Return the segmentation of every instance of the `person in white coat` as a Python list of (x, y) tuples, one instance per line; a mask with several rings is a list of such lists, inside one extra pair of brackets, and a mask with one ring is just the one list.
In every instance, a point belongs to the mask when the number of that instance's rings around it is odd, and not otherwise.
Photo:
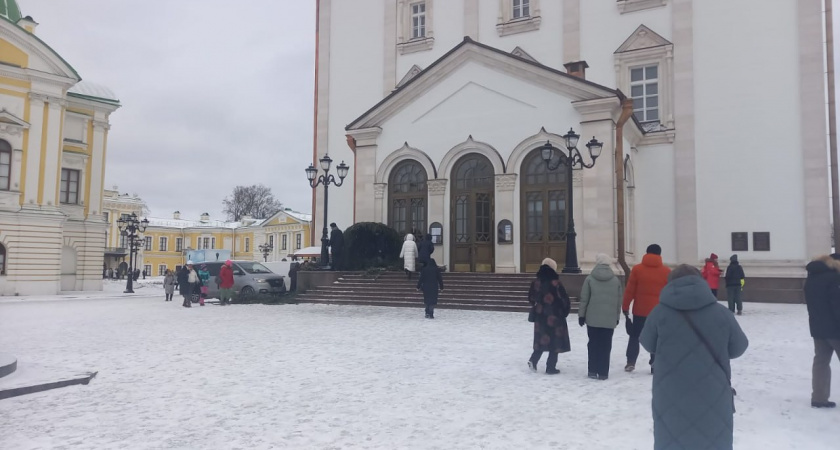
[(408, 278), (411, 279), (411, 274), (415, 271), (416, 265), (416, 259), (418, 255), (418, 251), (414, 236), (414, 235), (410, 233), (406, 235), (405, 240), (400, 253), (400, 258), (404, 258), (404, 269)]

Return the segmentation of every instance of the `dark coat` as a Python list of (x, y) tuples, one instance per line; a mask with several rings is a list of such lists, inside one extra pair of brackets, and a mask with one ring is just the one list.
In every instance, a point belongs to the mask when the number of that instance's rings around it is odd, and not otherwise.
[(829, 256), (823, 256), (811, 262), (806, 266), (807, 274), (804, 290), (809, 316), (810, 330), (812, 337), (819, 339), (840, 339), (840, 261), (834, 259)]
[(337, 228), (333, 228), (330, 233), (329, 243), (332, 254), (342, 253), (344, 248), (344, 241), (343, 232)]
[(417, 245), (418, 251), (418, 260), (422, 262), (427, 261), (431, 258), (431, 255), (434, 251), (434, 245), (431, 240), (428, 234), (425, 238), (421, 239)]
[(177, 276), (177, 280), (179, 288), (179, 294), (183, 296), (187, 296), (192, 294), (192, 288), (188, 280), (189, 274), (189, 270), (184, 266), (178, 271)]
[[(731, 372), (729, 361), (742, 355), (748, 347), (748, 340), (731, 312), (724, 306), (717, 302), (706, 281), (697, 276), (684, 276), (669, 282), (661, 292), (659, 304), (648, 317), (639, 339), (646, 350), (655, 354), (652, 409), (654, 422), (654, 449), (733, 449), (733, 397), (729, 381)], [(683, 316), (682, 311), (686, 312), (722, 364), (722, 369)]]
[(565, 320), (570, 311), (570, 300), (556, 272), (548, 266), (542, 265), (537, 274), (537, 279), (532, 282), (529, 291), (528, 299), (534, 309), (534, 329), (533, 350), (538, 351), (546, 351), (558, 353), (563, 353), (571, 351), (568, 326)]
[(422, 290), (424, 297), (424, 303), (427, 305), (437, 305), (438, 297), (439, 290), (443, 290), (444, 286), (441, 272), (434, 259), (429, 259), (421, 270), (417, 285), (417, 290)]
[(725, 283), (727, 287), (741, 287), (741, 280), (745, 278), (745, 275), (742, 267), (735, 256), (730, 259), (730, 263), (726, 270), (725, 275)]

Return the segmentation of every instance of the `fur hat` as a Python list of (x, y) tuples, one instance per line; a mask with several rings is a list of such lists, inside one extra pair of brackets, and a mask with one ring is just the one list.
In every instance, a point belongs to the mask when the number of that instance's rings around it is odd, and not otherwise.
[(546, 258), (542, 261), (541, 265), (545, 265), (549, 267), (556, 272), (557, 270), (557, 262), (550, 258)]
[(709, 259), (713, 260), (717, 260), (718, 259), (718, 255), (714, 254), (716, 253), (711, 253)]
[(613, 258), (604, 253), (600, 253), (596, 255), (596, 265), (602, 265), (600, 264), (608, 265), (612, 264), (613, 260)]
[(652, 244), (647, 247), (646, 252), (646, 253), (650, 254), (661, 255), (662, 251), (661, 247), (657, 244)]
[(679, 278), (690, 276), (694, 276), (702, 278), (701, 272), (693, 266), (686, 264), (681, 264), (671, 271), (668, 277), (668, 283)]

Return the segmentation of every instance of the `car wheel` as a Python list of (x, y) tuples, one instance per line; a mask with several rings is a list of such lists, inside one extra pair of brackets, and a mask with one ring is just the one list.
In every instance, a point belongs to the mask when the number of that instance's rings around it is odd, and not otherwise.
[(240, 292), (239, 296), (241, 301), (247, 301), (253, 298), (255, 294), (255, 292), (253, 288), (249, 286), (244, 286), (240, 291)]

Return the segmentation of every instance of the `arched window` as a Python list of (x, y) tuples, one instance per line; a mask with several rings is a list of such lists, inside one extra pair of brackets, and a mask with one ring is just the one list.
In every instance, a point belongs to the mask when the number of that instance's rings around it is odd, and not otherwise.
[(389, 200), (390, 204), (389, 225), (400, 233), (405, 234), (414, 231), (425, 232), (427, 220), (427, 175), (425, 170), (419, 162), (412, 160), (402, 162), (392, 171), (389, 182)]
[(4, 140), (0, 140), (0, 190), (10, 190), (11, 186), (10, 182), (11, 178), (12, 149), (10, 144)]
[(6, 257), (7, 255), (5, 247), (3, 244), (0, 244), (0, 275), (5, 275), (6, 273)]

